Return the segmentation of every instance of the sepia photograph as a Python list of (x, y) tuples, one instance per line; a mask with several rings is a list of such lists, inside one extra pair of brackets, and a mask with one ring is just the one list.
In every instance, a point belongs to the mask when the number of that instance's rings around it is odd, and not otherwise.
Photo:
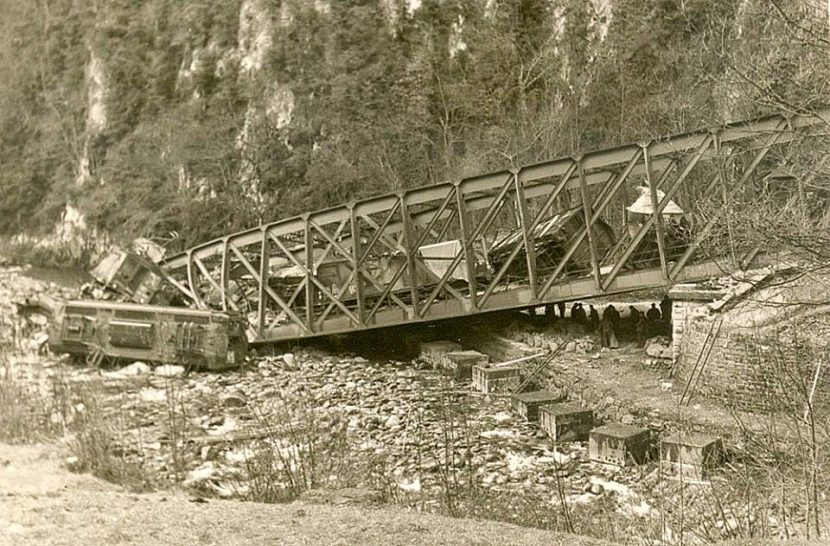
[(286, 545), (817, 546), (830, 543), (830, 0), (0, 0), (0, 545)]

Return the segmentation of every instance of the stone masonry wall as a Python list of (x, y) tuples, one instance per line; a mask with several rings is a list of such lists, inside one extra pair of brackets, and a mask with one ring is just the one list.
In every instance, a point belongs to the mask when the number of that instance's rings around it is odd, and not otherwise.
[(673, 360), (676, 362), (681, 353), (684, 336), (684, 332), (690, 323), (699, 320), (705, 320), (709, 313), (709, 309), (707, 303), (702, 301), (692, 301), (674, 300), (672, 304), (672, 350)]
[[(794, 345), (774, 335), (763, 337), (750, 333), (728, 329), (728, 324), (724, 323), (694, 389), (695, 394), (723, 401), (744, 410), (768, 411), (789, 405), (803, 407), (804, 393), (797, 388), (798, 383), (810, 385), (815, 369), (814, 361), (810, 357), (810, 347), (795, 349)], [(688, 320), (682, 328), (682, 338), (675, 354), (675, 368), (677, 388), (685, 389), (694, 371), (696, 362), (712, 325), (717, 317), (698, 316), (695, 320)], [(822, 374), (816, 389), (817, 400), (826, 400), (830, 394), (830, 380), (825, 379), (829, 374)]]

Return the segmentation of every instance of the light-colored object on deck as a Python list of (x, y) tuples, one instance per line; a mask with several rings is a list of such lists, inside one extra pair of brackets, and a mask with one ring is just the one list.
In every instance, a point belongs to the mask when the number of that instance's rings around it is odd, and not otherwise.
[[(652, 215), (654, 210), (652, 206), (650, 191), (648, 187), (642, 186), (637, 188), (640, 195), (631, 205), (626, 208), (630, 213)], [(662, 212), (663, 216), (681, 215), (685, 213), (673, 200), (669, 200)], [(659, 189), (656, 190), (658, 203), (664, 199), (665, 193)]]
[[(455, 258), (463, 252), (461, 241), (457, 240), (452, 240), (443, 242), (422, 246), (417, 250), (427, 268), (440, 279), (444, 276)], [(466, 259), (462, 258), (458, 265), (450, 275), (449, 279), (458, 280), (469, 281), (467, 272)]]

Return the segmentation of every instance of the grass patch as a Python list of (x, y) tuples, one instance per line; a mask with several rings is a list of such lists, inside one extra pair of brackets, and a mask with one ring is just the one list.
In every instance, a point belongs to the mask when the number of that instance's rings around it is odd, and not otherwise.
[(82, 390), (75, 393), (76, 407), (82, 410), (76, 412), (70, 428), (74, 435), (71, 445), (71, 452), (78, 459), (73, 469), (80, 472), (88, 472), (97, 477), (110, 482), (121, 485), (134, 492), (150, 491), (156, 488), (158, 480), (144, 465), (142, 453), (132, 456), (125, 440), (124, 416), (114, 415), (104, 409), (97, 395), (91, 390)]
[(258, 429), (265, 431), (266, 435), (253, 449), (253, 453), (245, 460), (245, 469), (248, 477), (249, 491), (247, 499), (260, 502), (289, 502), (310, 491), (323, 488), (338, 489), (362, 485), (369, 475), (366, 456), (361, 461), (347, 434), (347, 419), (340, 413), (315, 407), (312, 401), (303, 396), (293, 398), (280, 396), (270, 408), (256, 408), (253, 412)]
[(11, 444), (28, 443), (34, 443), (59, 436), (64, 432), (64, 422), (54, 399), (44, 395), (35, 388), (21, 383), (13, 379), (3, 378), (0, 381), (0, 441)]

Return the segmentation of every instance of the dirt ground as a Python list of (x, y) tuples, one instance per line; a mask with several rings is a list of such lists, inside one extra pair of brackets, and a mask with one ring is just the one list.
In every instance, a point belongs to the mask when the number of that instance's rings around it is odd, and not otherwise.
[[(137, 495), (89, 476), (71, 473), (64, 466), (64, 449), (57, 445), (10, 446), (0, 443), (0, 545), (93, 545), (106, 544), (157, 545), (357, 545), (496, 545), (605, 546), (609, 542), (485, 521), (454, 519), (410, 511), (361, 507), (311, 504), (300, 501), (282, 505), (216, 500), (205, 501), (176, 492)], [(728, 543), (733, 546), (785, 544), (789, 546), (817, 546), (828, 542), (795, 540), (784, 543), (754, 540)]]
[(280, 505), (216, 500), (203, 501), (174, 492), (135, 495), (86, 475), (72, 474), (63, 465), (64, 453), (59, 445), (12, 446), (0, 444), (0, 545), (25, 545), (131, 544), (140, 545), (248, 545), (259, 544), (316, 545), (413, 545), (417, 544), (458, 545), (534, 544), (588, 546), (609, 544), (591, 539), (491, 522), (453, 519), (409, 511), (348, 506), (317, 505), (300, 502)]
[(557, 371), (576, 375), (583, 384), (614, 398), (632, 414), (641, 415), (668, 422), (677, 427), (716, 431), (727, 434), (737, 432), (738, 428), (736, 418), (750, 428), (755, 428), (762, 424), (758, 417), (746, 412), (732, 411), (717, 401), (697, 396), (687, 405), (680, 405), (680, 399), (685, 387), (683, 383), (669, 377), (669, 370), (648, 368), (642, 365), (644, 358), (643, 350), (628, 342), (618, 349), (596, 354), (594, 358), (583, 355), (564, 355), (556, 364)]
[[(639, 425), (668, 429), (704, 431), (729, 437), (740, 436), (741, 426), (757, 431), (765, 427), (767, 420), (755, 414), (730, 408), (720, 400), (706, 398), (694, 392), (690, 402), (681, 405), (680, 400), (688, 385), (671, 376), (671, 361), (649, 358), (629, 333), (621, 336), (619, 349), (601, 349), (598, 333), (585, 333), (569, 320), (547, 319), (543, 316), (531, 317), (515, 314), (492, 330), (503, 338), (511, 338), (511, 329), (518, 327), (538, 333), (550, 341), (590, 340), (594, 347), (588, 352), (567, 352), (560, 354), (546, 371), (551, 384), (564, 387), (572, 398), (580, 399), (586, 405), (594, 406), (608, 402), (625, 409)], [(655, 301), (614, 299), (612, 303), (627, 313), (627, 305), (635, 305), (643, 312)], [(612, 420), (619, 420), (622, 416), (611, 413)], [(536, 349), (526, 346), (525, 350), (532, 353)], [(669, 341), (663, 336), (663, 343)]]

